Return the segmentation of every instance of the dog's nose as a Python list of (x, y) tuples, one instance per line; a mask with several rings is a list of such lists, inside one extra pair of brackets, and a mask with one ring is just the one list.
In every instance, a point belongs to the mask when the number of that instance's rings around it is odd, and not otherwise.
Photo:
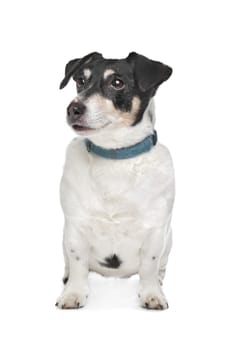
[(81, 102), (73, 102), (75, 101), (71, 102), (67, 109), (67, 114), (71, 122), (74, 122), (78, 120), (84, 113), (86, 109), (85, 105)]

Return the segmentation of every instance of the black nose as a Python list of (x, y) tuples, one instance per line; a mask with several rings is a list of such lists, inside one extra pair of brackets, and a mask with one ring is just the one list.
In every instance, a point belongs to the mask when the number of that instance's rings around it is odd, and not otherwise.
[(70, 122), (74, 122), (78, 120), (84, 113), (86, 109), (85, 105), (81, 102), (73, 102), (75, 101), (71, 102), (67, 109), (67, 114), (70, 121)]

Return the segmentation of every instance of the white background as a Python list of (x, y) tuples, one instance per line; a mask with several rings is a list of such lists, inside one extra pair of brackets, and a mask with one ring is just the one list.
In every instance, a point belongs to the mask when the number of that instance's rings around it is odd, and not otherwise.
[[(233, 307), (232, 265), (232, 175), (232, 122), (233, 118), (232, 97), (233, 66), (232, 43), (232, 18), (231, 1), (120, 1), (1, 1), (0, 18), (1, 51), (0, 78), (1, 92), (0, 96), (1, 208), (0, 261), (1, 271), (0, 308), (2, 349), (127, 349), (232, 349), (233, 345), (231, 332)], [(91, 293), (87, 307), (81, 310), (59, 311), (53, 306), (61, 290), (61, 279), (63, 271), (63, 258), (61, 249), (63, 218), (59, 202), (59, 186), (66, 146), (74, 135), (65, 122), (65, 107), (75, 95), (75, 86), (71, 82), (66, 89), (59, 91), (58, 87), (63, 76), (65, 63), (72, 58), (80, 57), (95, 50), (101, 52), (107, 58), (125, 58), (131, 50), (173, 66), (174, 72), (171, 79), (160, 88), (156, 96), (157, 128), (160, 141), (168, 146), (173, 156), (176, 174), (177, 193), (173, 219), (174, 243), (164, 287), (170, 306), (169, 311), (159, 312), (142, 310), (137, 307), (137, 277), (126, 280), (105, 279), (98, 276), (90, 276)]]

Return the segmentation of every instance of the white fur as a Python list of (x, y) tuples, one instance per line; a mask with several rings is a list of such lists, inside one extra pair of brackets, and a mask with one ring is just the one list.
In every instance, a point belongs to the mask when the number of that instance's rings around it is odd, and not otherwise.
[(85, 68), (83, 72), (86, 79), (89, 79), (91, 75), (91, 70), (87, 68), (86, 69)]
[(107, 69), (104, 73), (104, 79), (107, 79), (108, 76), (114, 74), (115, 72), (115, 71), (111, 69)]
[[(141, 305), (151, 308), (167, 308), (167, 303), (161, 287), (171, 246), (171, 218), (174, 196), (174, 179), (172, 162), (168, 149), (159, 143), (148, 152), (133, 158), (124, 160), (114, 160), (102, 158), (87, 152), (83, 138), (77, 137), (72, 141), (67, 150), (66, 160), (61, 185), (61, 202), (65, 218), (64, 235), (65, 275), (70, 277), (58, 302), (59, 307), (73, 307), (85, 305), (88, 291), (88, 285), (87, 278), (89, 269), (106, 276), (126, 277), (136, 273), (140, 274), (140, 285), (139, 292)], [(153, 102), (150, 104), (144, 114), (142, 121), (133, 127), (123, 127), (110, 130), (107, 128), (88, 136), (94, 143), (104, 147), (117, 148), (132, 145), (140, 141), (153, 132), (154, 114)], [(118, 255), (123, 263), (119, 268), (115, 269), (104, 267), (99, 264), (106, 257), (114, 253)], [(150, 117), (153, 113), (152, 122)]]

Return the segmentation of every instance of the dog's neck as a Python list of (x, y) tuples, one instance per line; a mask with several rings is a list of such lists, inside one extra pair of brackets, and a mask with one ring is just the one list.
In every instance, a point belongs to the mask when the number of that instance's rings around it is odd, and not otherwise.
[(134, 126), (130, 126), (128, 127), (110, 130), (104, 129), (96, 135), (91, 135), (87, 138), (95, 144), (101, 147), (114, 149), (131, 146), (141, 141), (149, 135), (153, 134), (155, 118), (154, 102), (152, 98), (145, 111), (142, 119), (139, 123)]

